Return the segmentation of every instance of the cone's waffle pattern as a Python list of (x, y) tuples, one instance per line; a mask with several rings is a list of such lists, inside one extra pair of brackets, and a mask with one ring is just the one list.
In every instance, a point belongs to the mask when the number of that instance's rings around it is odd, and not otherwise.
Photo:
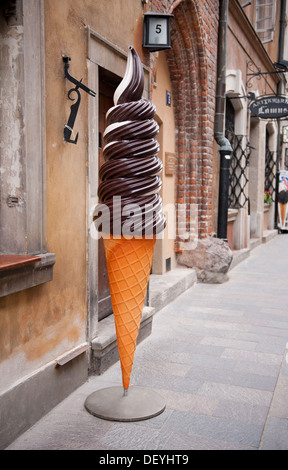
[(278, 203), (279, 212), (280, 220), (280, 226), (281, 228), (285, 228), (285, 223), (286, 215), (288, 207), (288, 205), (287, 203), (283, 204), (282, 203)]
[(136, 345), (145, 299), (155, 243), (155, 239), (126, 239), (123, 237), (120, 239), (104, 239), (104, 243), (112, 304), (115, 322), (117, 341), (122, 372), (123, 388), (128, 390)]

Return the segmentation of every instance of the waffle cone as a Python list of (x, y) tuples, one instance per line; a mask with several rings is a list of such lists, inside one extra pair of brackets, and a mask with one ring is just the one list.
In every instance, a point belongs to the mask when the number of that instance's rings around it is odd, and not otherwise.
[(122, 380), (124, 389), (128, 390), (129, 386), (137, 338), (139, 331), (152, 261), (155, 243), (155, 239), (134, 238), (128, 239), (123, 237), (120, 239), (112, 239), (104, 238), (104, 243), (109, 281), (111, 298), (115, 322), (117, 342), (122, 372)]
[(287, 203), (283, 204), (282, 203), (278, 203), (279, 205), (280, 224), (283, 229), (285, 224), (285, 220), (287, 209)]

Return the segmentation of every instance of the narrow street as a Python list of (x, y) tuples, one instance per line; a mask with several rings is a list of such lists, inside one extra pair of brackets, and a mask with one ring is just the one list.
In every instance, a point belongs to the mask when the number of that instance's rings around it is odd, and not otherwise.
[(97, 389), (121, 384), (121, 374), (119, 362), (110, 368), (104, 375), (93, 377), (9, 446), (9, 450), (31, 449), (126, 450), (227, 450), (288, 449), (288, 349), (288, 234), (281, 234), (269, 242), (254, 249), (246, 260), (237, 265), (230, 273), (229, 281), (221, 285), (196, 284), (154, 316), (152, 335), (137, 347), (131, 381), (132, 385), (153, 388), (166, 400), (166, 409), (162, 414), (149, 420), (127, 423), (104, 420), (94, 417), (85, 410), (84, 403), (87, 396)]

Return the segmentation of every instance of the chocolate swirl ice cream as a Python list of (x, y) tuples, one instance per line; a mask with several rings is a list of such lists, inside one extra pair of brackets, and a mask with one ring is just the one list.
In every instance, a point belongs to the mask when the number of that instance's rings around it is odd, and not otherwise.
[(98, 191), (98, 195), (100, 203), (97, 207), (98, 212), (96, 218), (102, 217), (102, 231), (108, 230), (115, 235), (133, 235), (141, 236), (158, 234), (165, 228), (166, 220), (162, 210), (162, 201), (158, 193), (161, 187), (161, 180), (159, 175), (162, 170), (162, 162), (157, 156), (159, 145), (155, 137), (159, 131), (159, 126), (153, 118), (156, 112), (155, 107), (150, 101), (142, 97), (144, 86), (144, 73), (140, 59), (134, 48), (130, 45), (126, 70), (123, 80), (114, 93), (114, 106), (106, 113), (107, 126), (104, 133), (104, 145), (103, 153), (105, 162), (100, 169), (99, 174), (101, 181)]

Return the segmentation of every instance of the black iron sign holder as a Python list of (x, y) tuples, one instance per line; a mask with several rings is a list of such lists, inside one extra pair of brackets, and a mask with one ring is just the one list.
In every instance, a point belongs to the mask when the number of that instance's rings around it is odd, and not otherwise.
[(76, 80), (71, 74), (70, 76), (69, 69), (71, 58), (67, 56), (63, 56), (65, 78), (66, 78), (76, 86), (68, 91), (68, 98), (72, 101), (76, 100), (70, 96), (74, 91), (77, 95), (77, 101), (71, 105), (71, 109), (69, 118), (67, 123), (64, 127), (64, 141), (75, 144), (77, 143), (79, 133), (78, 132), (74, 140), (71, 139), (71, 135), (73, 131), (73, 127), (75, 122), (81, 99), (81, 94), (79, 88), (83, 90), (91, 96), (95, 97), (96, 93), (83, 84), (82, 83), (82, 78), (80, 81)]

